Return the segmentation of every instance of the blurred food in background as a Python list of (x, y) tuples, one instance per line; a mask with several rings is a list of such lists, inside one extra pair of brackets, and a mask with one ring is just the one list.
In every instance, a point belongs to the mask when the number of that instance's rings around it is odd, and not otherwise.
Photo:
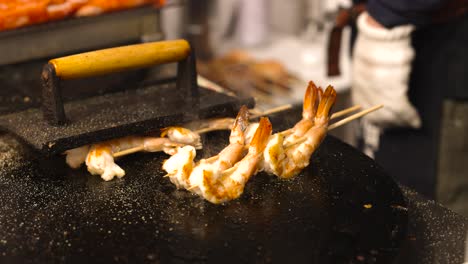
[(242, 96), (253, 96), (266, 101), (270, 101), (272, 96), (276, 96), (287, 95), (292, 89), (291, 84), (298, 79), (290, 73), (281, 63), (275, 60), (258, 60), (254, 58), (247, 52), (240, 50), (232, 50), (224, 55), (207, 61), (199, 61), (197, 67), (199, 74), (204, 77), (227, 89), (237, 95)]
[[(187, 21), (187, 34), (197, 52), (198, 70), (201, 76), (236, 95), (245, 96), (255, 96), (258, 108), (265, 109), (286, 104), (299, 104), (302, 99), (302, 89), (308, 80), (312, 79), (320, 85), (325, 86), (332, 83), (340, 94), (340, 103), (344, 108), (347, 103), (347, 92), (350, 86), (350, 66), (348, 49), (340, 49), (336, 55), (342, 70), (340, 75), (328, 76), (327, 71), (327, 44), (335, 16), (343, 5), (343, 1), (298, 0), (292, 1), (236, 0), (214, 1), (201, 0), (204, 5), (194, 1), (188, 1), (186, 21)], [(344, 46), (348, 46), (349, 32), (344, 30), (343, 37), (338, 40)]]
[(166, 0), (11, 0), (0, 4), (0, 30), (6, 30), (13, 29), (30, 25), (44, 23), (50, 21), (62, 19), (70, 17), (77, 17), (98, 15), (109, 12), (132, 8), (144, 5), (148, 5), (152, 4), (159, 7), (163, 5)]

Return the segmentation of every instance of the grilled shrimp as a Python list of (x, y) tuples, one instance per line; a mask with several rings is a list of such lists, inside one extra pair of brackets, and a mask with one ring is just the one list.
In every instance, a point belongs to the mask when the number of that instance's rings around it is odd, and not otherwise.
[[(210, 158), (206, 160), (201, 160), (197, 166), (197, 167), (204, 166), (211, 166), (217, 170), (224, 170), (231, 167), (242, 158), (245, 142), (244, 132), (248, 124), (248, 110), (246, 106), (242, 106), (235, 120), (234, 125), (231, 130), (230, 139), (230, 144), (225, 148), (214, 158)], [(173, 183), (179, 188), (189, 188), (189, 183), (188, 181), (193, 168), (195, 167), (194, 160), (196, 153), (194, 147), (185, 146), (185, 147), (177, 149), (177, 153), (164, 162), (163, 168), (168, 174), (172, 183)]]
[[(176, 148), (186, 144), (190, 144), (201, 148), (200, 138), (188, 133), (185, 134), (191, 136), (187, 138), (180, 137), (180, 135), (175, 132), (176, 136), (169, 136), (168, 138), (154, 137), (145, 137), (131, 136), (107, 141), (91, 145), (88, 145), (65, 151), (67, 164), (74, 169), (78, 168), (85, 162), (90, 173), (94, 175), (100, 175), (105, 181), (112, 180), (115, 176), (119, 177), (123, 177), (126, 173), (115, 163), (113, 155), (114, 153), (131, 148), (143, 146), (143, 150), (147, 152), (154, 152), (163, 151), (170, 155), (175, 154)], [(173, 130), (188, 132), (184, 130), (174, 127)], [(183, 142), (177, 142), (176, 140), (179, 140)]]
[(125, 175), (125, 171), (116, 164), (114, 160), (113, 154), (123, 150), (143, 145), (146, 151), (150, 152), (161, 151), (169, 152), (173, 148), (180, 146), (180, 144), (171, 141), (170, 139), (166, 138), (142, 137), (131, 136), (112, 140), (92, 145), (86, 157), (86, 163), (88, 171), (93, 175), (101, 175), (101, 178), (107, 181), (111, 180), (116, 176), (120, 178)]
[(213, 203), (218, 204), (238, 198), (242, 194), (246, 182), (254, 175), (258, 172), (263, 155), (263, 151), (271, 134), (272, 128), (271, 124), (267, 118), (261, 118), (258, 128), (255, 133), (249, 146), (247, 155), (229, 169), (225, 170), (216, 170), (216, 166), (211, 166), (202, 163), (200, 167), (194, 169), (189, 179), (190, 185), (195, 187), (189, 189)]
[(326, 135), (328, 125), (330, 109), (334, 105), (336, 97), (336, 93), (332, 86), (328, 86), (319, 103), (316, 113), (313, 117), (313, 125), (306, 131), (302, 137), (305, 141), (289, 146), (285, 145), (285, 136), (281, 133), (274, 134), (269, 141), (264, 151), (264, 164), (263, 164), (265, 171), (277, 175), (278, 177), (287, 179), (295, 176), (303, 169), (309, 165), (311, 155), (318, 147)]

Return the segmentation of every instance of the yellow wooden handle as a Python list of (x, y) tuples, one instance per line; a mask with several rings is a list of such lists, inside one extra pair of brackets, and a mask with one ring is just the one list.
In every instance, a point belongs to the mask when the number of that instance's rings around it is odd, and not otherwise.
[(123, 71), (147, 67), (155, 65), (179, 61), (184, 59), (190, 54), (190, 44), (185, 40), (173, 40), (132, 45), (106, 49), (83, 53), (50, 60), (49, 63), (54, 66), (56, 76), (62, 79), (76, 79), (108, 74)]

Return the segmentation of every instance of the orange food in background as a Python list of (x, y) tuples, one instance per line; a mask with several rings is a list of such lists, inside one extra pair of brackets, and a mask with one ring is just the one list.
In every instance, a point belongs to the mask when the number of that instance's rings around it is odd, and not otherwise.
[(164, 6), (165, 0), (4, 0), (0, 2), (0, 31), (3, 30), (13, 29), (29, 25), (43, 23), (48, 21), (57, 20), (73, 16), (91, 16), (121, 10), (132, 8), (144, 5), (152, 4), (156, 7)]
[(48, 17), (47, 12), (47, 8), (48, 0), (36, 1), (32, 1), (10, 0), (11, 1), (0, 2), (0, 30), (4, 29), (8, 29), (15, 28), (31, 24), (38, 23), (46, 22)]

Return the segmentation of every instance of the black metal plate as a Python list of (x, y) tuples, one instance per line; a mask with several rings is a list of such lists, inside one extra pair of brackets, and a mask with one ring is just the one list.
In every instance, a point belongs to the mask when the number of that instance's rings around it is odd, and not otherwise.
[(94, 50), (102, 48), (119, 46), (128, 43), (138, 43), (145, 39), (162, 39), (162, 33), (158, 25), (158, 15), (159, 11), (151, 5), (102, 14), (98, 16), (82, 17), (68, 17), (61, 20), (52, 21), (0, 32), (0, 50), (2, 50), (2, 55), (0, 58), (0, 65), (5, 65), (23, 62), (50, 57), (56, 58), (68, 54), (75, 54), (80, 52)]
[[(69, 149), (87, 144), (124, 136), (152, 131), (166, 126), (178, 124), (189, 121), (184, 119), (187, 106), (179, 104), (183, 101), (177, 94), (173, 84), (165, 84), (136, 90), (132, 90), (111, 94), (107, 94), (77, 101), (73, 101), (65, 104), (65, 110), (70, 120), (69, 124), (62, 126), (51, 126), (44, 120), (40, 109), (31, 109), (16, 113), (0, 116), (0, 127), (18, 137), (33, 148), (47, 155), (57, 154)], [(241, 99), (214, 92), (206, 89), (199, 89), (200, 97), (200, 118), (220, 116), (235, 116), (242, 103), (252, 108), (254, 104), (253, 98)]]
[[(84, 168), (75, 172), (65, 167), (63, 158), (53, 161), (19, 161), (17, 156), (11, 155), (12, 162), (3, 162), (0, 179), (0, 262), (81, 262), (223, 263), (391, 263), (399, 248), (400, 242), (406, 233), (407, 211), (397, 208), (406, 206), (399, 188), (373, 161), (353, 148), (332, 137), (327, 137), (313, 157), (311, 165), (293, 180), (283, 181), (262, 173), (253, 178), (247, 185), (242, 197), (225, 205), (213, 205), (183, 190), (176, 190), (160, 169), (161, 163), (167, 156), (160, 154), (140, 154), (125, 158), (117, 162), (128, 172), (124, 178), (107, 182), (87, 174)], [(209, 156), (218, 151), (227, 143), (228, 133), (210, 133), (203, 139), (206, 148), (198, 156)], [(290, 125), (286, 120), (277, 119), (284, 125)], [(372, 208), (366, 209), (364, 204), (370, 204)]]

